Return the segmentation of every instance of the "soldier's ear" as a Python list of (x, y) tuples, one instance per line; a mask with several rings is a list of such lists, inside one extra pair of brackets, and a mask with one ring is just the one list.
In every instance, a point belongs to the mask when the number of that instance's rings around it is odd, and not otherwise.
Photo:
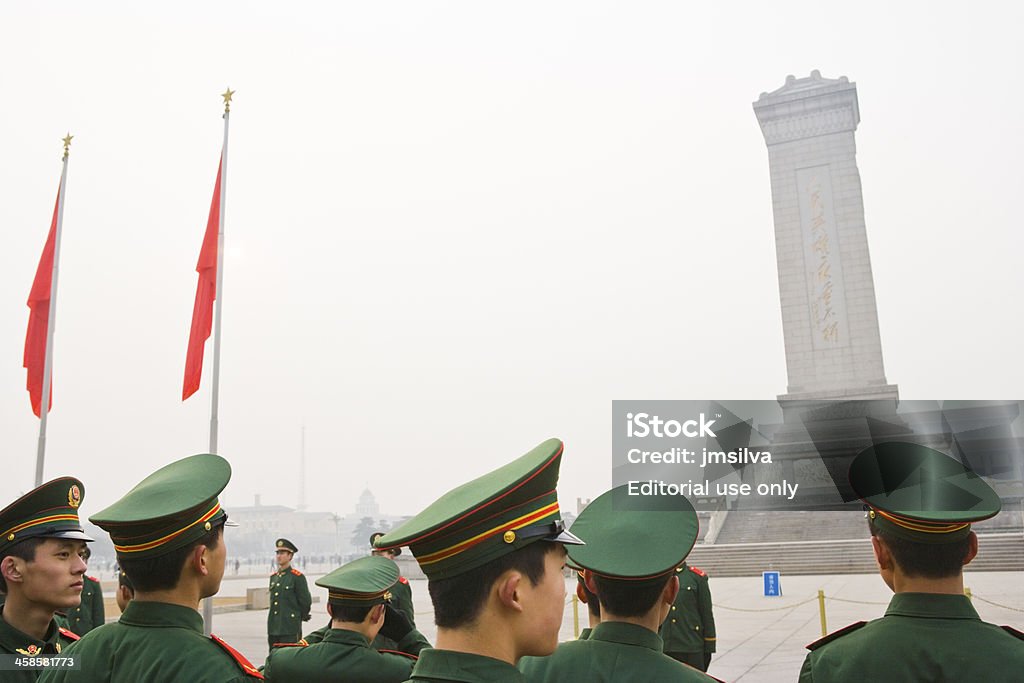
[(20, 583), (22, 580), (22, 569), (16, 557), (12, 556), (5, 556), (0, 564), (0, 572), (6, 582), (11, 582)]
[(508, 570), (502, 574), (494, 584), (494, 590), (500, 603), (506, 607), (518, 612), (522, 611), (523, 607), (519, 593), (519, 589), (522, 583), (524, 577), (518, 570)]
[(877, 536), (873, 535), (871, 538), (873, 549), (879, 569), (884, 571), (892, 569), (893, 560), (890, 551), (883, 541)]
[(207, 557), (208, 547), (202, 544), (195, 546), (189, 556), (189, 562), (196, 573), (204, 576), (209, 573), (209, 569), (207, 565)]
[(966, 565), (972, 561), (976, 556), (978, 552), (978, 538), (975, 532), (971, 531), (968, 537), (968, 547), (963, 561), (963, 565)]
[(678, 577), (674, 571), (670, 578), (666, 584), (662, 594), (662, 599), (664, 603), (670, 605), (674, 603), (679, 591), (679, 582)]

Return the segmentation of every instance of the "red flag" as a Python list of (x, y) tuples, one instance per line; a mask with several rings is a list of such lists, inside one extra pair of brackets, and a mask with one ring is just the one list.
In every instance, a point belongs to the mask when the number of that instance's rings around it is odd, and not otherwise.
[[(41, 416), (40, 406), (42, 400), (46, 343), (48, 330), (56, 231), (60, 201), (59, 191), (48, 236), (39, 263), (27, 303), (30, 309), (24, 352), (23, 365), (27, 371), (27, 386), (33, 411), (37, 417)], [(51, 374), (51, 387), (47, 412), (52, 408), (52, 371)]]
[(199, 276), (187, 352), (183, 386), (182, 400), (185, 400), (198, 390), (202, 373), (204, 346), (211, 333), (213, 317), (213, 304), (216, 298), (216, 288), (218, 253), (218, 236), (220, 220), (221, 175), (222, 161), (219, 167), (205, 235), (196, 268)]

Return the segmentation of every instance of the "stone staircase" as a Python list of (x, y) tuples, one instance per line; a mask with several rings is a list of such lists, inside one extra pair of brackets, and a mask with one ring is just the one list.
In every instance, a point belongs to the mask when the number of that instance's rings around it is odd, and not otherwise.
[[(861, 538), (850, 540), (810, 540), (777, 542), (697, 544), (686, 559), (689, 564), (702, 568), (714, 577), (755, 576), (764, 571), (778, 571), (790, 575), (875, 573), (877, 569), (866, 527), (861, 514), (860, 527)], [(1020, 533), (997, 533), (993, 534), (979, 534), (979, 554), (968, 567), (968, 571), (1024, 571), (1024, 536)], [(816, 515), (835, 513), (807, 513)]]
[(746, 543), (816, 541), (866, 538), (869, 532), (863, 510), (829, 511), (752, 511), (734, 510), (730, 512), (716, 540), (716, 545)]

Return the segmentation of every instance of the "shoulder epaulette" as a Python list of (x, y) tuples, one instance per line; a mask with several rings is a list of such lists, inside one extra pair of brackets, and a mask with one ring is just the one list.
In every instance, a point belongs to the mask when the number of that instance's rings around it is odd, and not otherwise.
[(294, 568), (291, 569), (292, 574), (296, 575), (297, 576), (302, 576), (302, 573), (298, 570)]
[(80, 636), (73, 632), (63, 627), (59, 627), (59, 634), (73, 641), (76, 641), (80, 639)]
[(274, 572), (273, 572), (269, 575), (271, 578), (277, 575), (279, 573), (276, 571)]
[(288, 642), (274, 643), (272, 647), (276, 649), (277, 648), (290, 647), (306, 647), (310, 644), (304, 639), (299, 640), (301, 641), (295, 642)]
[(999, 628), (1001, 628), (1011, 635), (1023, 641), (1024, 641), (1024, 632), (1019, 631), (1014, 628), (1009, 626), (1004, 625)]
[(99, 579), (96, 578), (91, 576), (87, 576), (84, 578), (86, 578), (97, 583), (100, 583)]
[(813, 651), (824, 645), (837, 639), (842, 636), (846, 635), (860, 629), (869, 622), (864, 621), (859, 621), (831, 633), (818, 640), (807, 645), (806, 649)]
[(699, 568), (692, 566), (688, 567), (691, 571), (699, 576), (703, 577), (707, 576), (705, 572)]
[(400, 576), (399, 578), (399, 582), (405, 584), (409, 585), (409, 582), (407, 578), (403, 576)]
[(264, 676), (240, 653), (221, 639), (215, 635), (211, 634), (210, 637), (212, 641), (216, 643), (231, 656), (247, 675), (251, 676), (258, 679), (263, 680)]
[(395, 655), (400, 655), (408, 658), (414, 661), (418, 661), (418, 657), (414, 655), (400, 651), (394, 650), (385, 649), (381, 649), (377, 652)]

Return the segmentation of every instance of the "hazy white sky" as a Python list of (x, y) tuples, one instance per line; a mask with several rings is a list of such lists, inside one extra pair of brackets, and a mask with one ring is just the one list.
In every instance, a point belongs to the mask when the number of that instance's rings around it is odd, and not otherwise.
[(1024, 372), (1019, 359), (1024, 141), (1021, 124), (1024, 9), (1015, 4), (774, 2), (770, 3), (586, 2), (178, 3), (163, 13), (139, 3), (19, 3), (0, 10), (0, 365), (1, 505), (32, 486), (38, 430), (21, 367), (30, 286), (48, 228), (59, 178), (62, 135), (73, 133), (59, 283), (54, 389), (45, 478), (75, 474), (87, 484), (86, 516), (115, 500), (142, 476), (170, 460), (207, 450), (210, 374), (194, 398), (179, 400), (201, 243), (222, 139), (221, 91), (233, 88), (226, 227), (220, 450), (235, 466), (224, 504), (297, 503), (300, 430), (306, 424), (307, 498), (312, 508), (347, 511), (368, 485), (387, 513), (413, 513), (449, 488), (503, 463), (553, 435), (566, 440), (560, 497), (567, 508), (609, 486), (612, 399), (766, 399), (787, 391), (766, 150), (750, 103), (794, 75), (846, 76), (857, 83), (862, 120), (857, 139), (887, 378), (907, 398), (1021, 398)]

